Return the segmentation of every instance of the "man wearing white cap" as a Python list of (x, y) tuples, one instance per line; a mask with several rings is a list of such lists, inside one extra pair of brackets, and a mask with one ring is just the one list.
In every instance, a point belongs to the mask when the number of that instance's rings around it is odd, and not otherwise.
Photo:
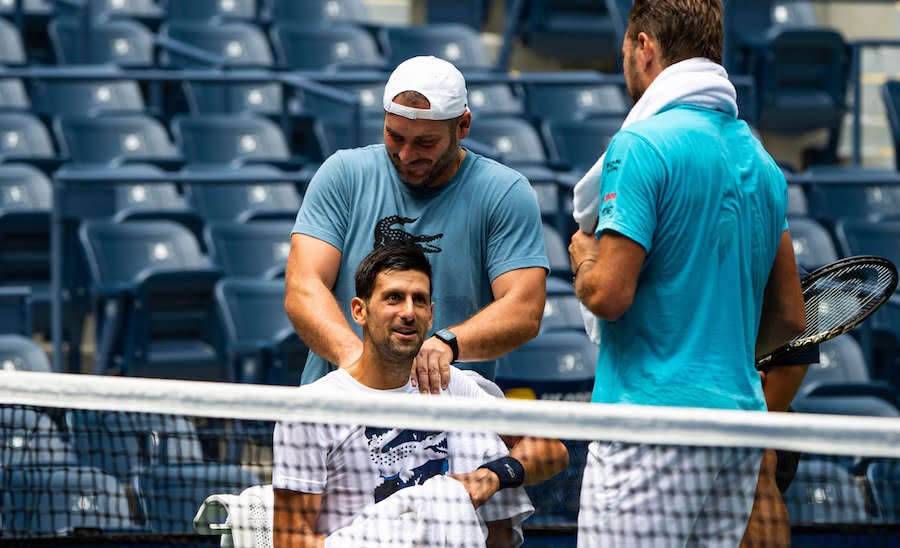
[(355, 362), (363, 350), (359, 330), (351, 327), (349, 303), (354, 294), (353, 274), (360, 261), (374, 248), (411, 241), (427, 252), (434, 269), (435, 302), (440, 304), (434, 318), (434, 335), (424, 343), (413, 365), (420, 391), (436, 393), (447, 387), (451, 362), (493, 380), (497, 359), (537, 335), (544, 307), (545, 279), (548, 267), (537, 200), (527, 180), (518, 172), (459, 146), (468, 134), (472, 123), (464, 77), (452, 64), (434, 57), (414, 57), (400, 64), (390, 76), (384, 92), (384, 144), (338, 151), (324, 162), (311, 181), (294, 226), (286, 273), (286, 311), (299, 335), (311, 349), (302, 377), (303, 385), (318, 379), (337, 367), (346, 367)]

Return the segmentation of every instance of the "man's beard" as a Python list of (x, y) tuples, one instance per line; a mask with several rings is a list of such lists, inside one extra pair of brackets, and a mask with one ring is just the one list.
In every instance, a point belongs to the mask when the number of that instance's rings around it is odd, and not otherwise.
[(401, 180), (405, 183), (413, 187), (428, 187), (441, 177), (448, 168), (457, 160), (459, 153), (459, 138), (454, 134), (446, 151), (436, 160), (431, 169), (425, 174), (416, 180), (412, 180), (405, 178), (402, 171), (403, 167), (399, 159), (389, 153), (389, 159), (396, 169)]

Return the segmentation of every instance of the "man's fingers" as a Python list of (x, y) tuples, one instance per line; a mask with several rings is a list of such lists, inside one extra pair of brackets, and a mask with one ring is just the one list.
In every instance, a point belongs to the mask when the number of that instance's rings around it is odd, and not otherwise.
[(412, 364), (411, 372), (410, 373), (410, 377), (411, 383), (413, 387), (418, 387), (417, 368), (417, 358), (414, 358)]
[(439, 365), (440, 375), (440, 383), (442, 390), (447, 390), (449, 385), (450, 379), (450, 363), (443, 363)]
[(442, 383), (441, 367), (438, 355), (433, 355), (429, 357), (428, 372), (429, 384), (432, 394), (439, 394), (441, 389), (446, 386)]

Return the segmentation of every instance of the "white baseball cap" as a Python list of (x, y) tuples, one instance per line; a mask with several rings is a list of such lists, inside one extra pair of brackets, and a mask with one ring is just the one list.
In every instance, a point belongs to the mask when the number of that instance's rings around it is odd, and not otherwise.
[[(433, 56), (417, 56), (409, 59), (398, 65), (391, 75), (385, 87), (383, 102), (384, 111), (410, 119), (446, 120), (458, 117), (467, 111), (467, 91), (464, 77), (453, 64)], [(430, 108), (424, 109), (410, 107), (398, 104), (393, 101), (396, 96), (404, 91), (415, 91), (424, 96), (430, 103)]]

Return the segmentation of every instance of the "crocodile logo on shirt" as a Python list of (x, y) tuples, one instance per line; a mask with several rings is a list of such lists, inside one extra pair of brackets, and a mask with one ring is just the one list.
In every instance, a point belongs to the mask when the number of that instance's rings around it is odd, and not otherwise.
[(382, 481), (375, 490), (375, 501), (378, 502), (405, 487), (421, 484), (432, 477), (445, 474), (449, 467), (447, 434), (442, 432), (406, 430), (368, 427), (365, 430), (370, 459), (375, 466)]
[(395, 215), (381, 219), (376, 225), (374, 231), (375, 249), (396, 243), (409, 243), (418, 245), (425, 253), (433, 253), (442, 252), (441, 248), (429, 243), (444, 237), (443, 234), (431, 235), (413, 235), (395, 226), (407, 224), (415, 222), (418, 218), (408, 218)]

